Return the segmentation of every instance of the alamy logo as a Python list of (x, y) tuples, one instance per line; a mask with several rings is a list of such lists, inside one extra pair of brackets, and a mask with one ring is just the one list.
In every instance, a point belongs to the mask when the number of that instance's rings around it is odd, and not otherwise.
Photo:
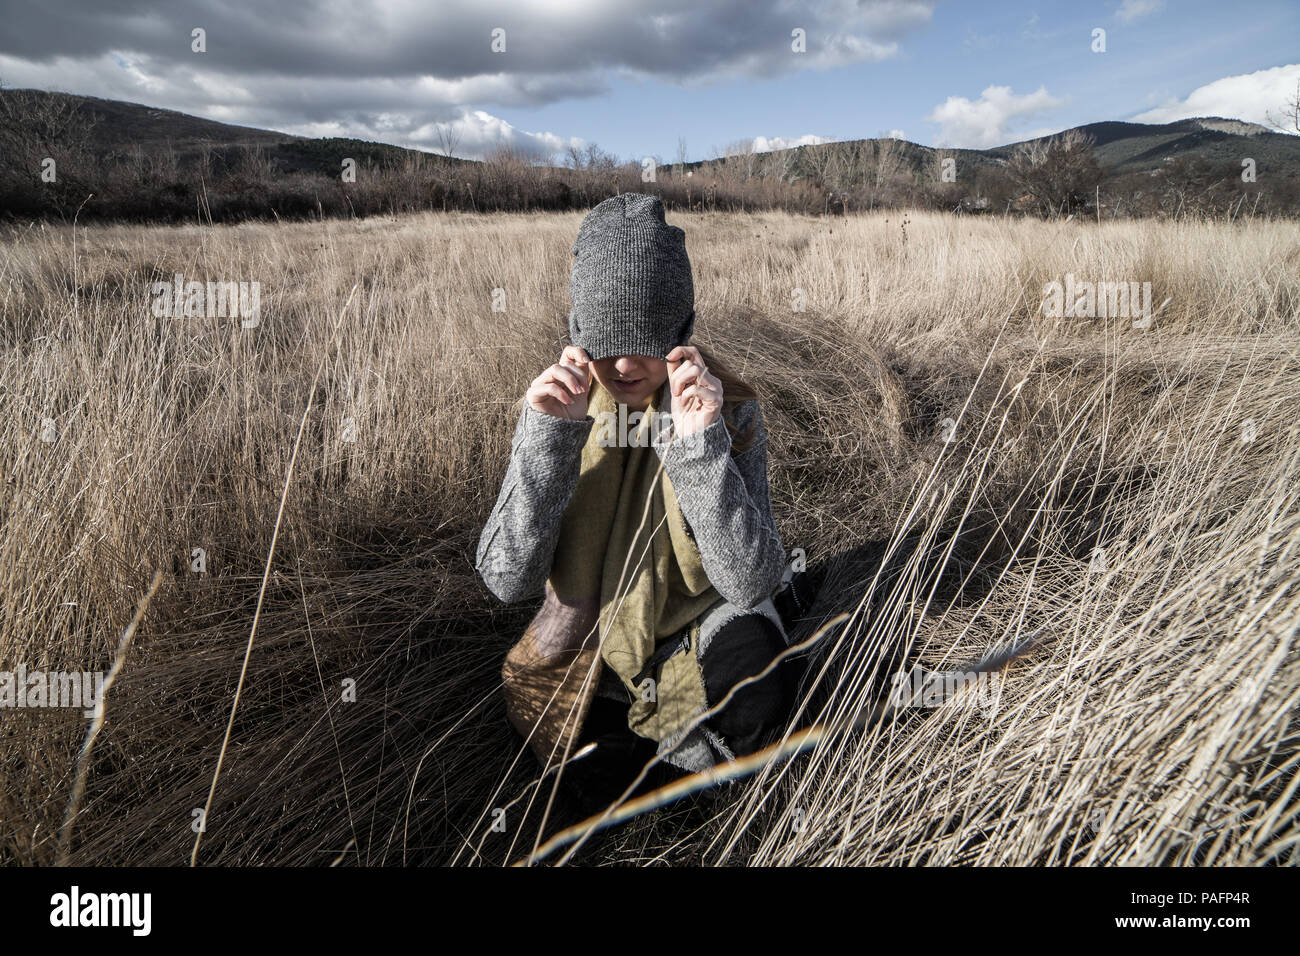
[(68, 893), (56, 893), (51, 898), (50, 924), (55, 927), (131, 927), (135, 936), (148, 936), (151, 931), (151, 893), (82, 893), (75, 884)]
[(671, 412), (663, 411), (657, 412), (629, 411), (627, 404), (619, 403), (616, 411), (602, 411), (596, 417), (599, 447), (643, 447), (661, 443), (661, 439), (671, 437), (673, 422)]
[(157, 317), (218, 318), (240, 318), (242, 328), (254, 328), (260, 323), (260, 284), (256, 282), (210, 281), (185, 281), (183, 274), (175, 273), (172, 283), (156, 282), (150, 287), (153, 298), (152, 314)]
[(84, 717), (93, 717), (105, 683), (105, 674), (101, 672), (47, 672), (39, 670), (28, 671), (26, 665), (20, 664), (16, 671), (0, 671), (0, 708), (83, 708)]
[(1041, 312), (1049, 318), (1073, 317), (1086, 318), (1132, 318), (1134, 327), (1145, 328), (1150, 325), (1152, 313), (1152, 287), (1150, 282), (1105, 282), (1077, 281), (1072, 273), (1067, 273), (1064, 283), (1055, 280), (1044, 284)]
[(597, 440), (600, 447), (645, 447), (671, 444), (687, 459), (697, 459), (702, 457), (708, 452), (708, 443), (701, 431), (688, 435), (677, 435), (672, 413), (668, 411), (629, 411), (627, 404), (619, 403), (616, 411), (603, 411), (596, 415)]
[(976, 706), (988, 717), (996, 712), (1001, 694), (1001, 682), (997, 673), (984, 671), (927, 671), (919, 666), (907, 671), (900, 671), (891, 675), (892, 690), (887, 701), (895, 708), (936, 708), (950, 700), (960, 699)]

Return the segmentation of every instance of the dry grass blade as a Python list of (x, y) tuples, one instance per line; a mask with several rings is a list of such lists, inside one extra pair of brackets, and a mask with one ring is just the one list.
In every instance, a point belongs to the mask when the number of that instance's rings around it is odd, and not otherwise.
[[(328, 348), (321, 360), (313, 377), (284, 480), (270, 545), (267, 555), (255, 610), (228, 721), (190, 857), (190, 866), (196, 866), (199, 848), (208, 820), (246, 677), (272, 567), (275, 550), (298, 454), (314, 400), (316, 389), (328, 355)], [(340, 311), (331, 334), (331, 343), (336, 339), (357, 288), (355, 284)]]
[(112, 666), (99, 691), (90, 725), (77, 760), (74, 785), (68, 803), (63, 824), (60, 830), (57, 865), (66, 865), (72, 832), (86, 788), (92, 750), (106, 719), (106, 697), (122, 668), (137, 628), (162, 581), (162, 571), (156, 570), (146, 591), (142, 596), (132, 619), (124, 631), (116, 651)]
[[(805, 627), (851, 615), (812, 657), (791, 733), (860, 716), (898, 670), (948, 671), (1038, 635), (1033, 653), (962, 696), (901, 708), (858, 733), (839, 733), (709, 793), (590, 833), (568, 860), (589, 865), (1260, 865), (1296, 863), (1300, 761), (1300, 425), (1300, 240), (1290, 222), (1048, 222), (924, 213), (872, 214), (821, 219), (762, 212), (681, 217), (695, 270), (699, 339), (758, 389), (767, 426), (770, 492), (783, 543), (836, 567)], [(498, 493), (524, 388), (557, 354), (565, 333), (570, 249), (582, 214), (418, 215), (297, 224), (0, 227), (0, 663), (55, 670), (109, 664), (138, 603), (141, 567), (163, 571), (92, 751), (71, 841), (60, 841), (87, 721), (50, 708), (4, 709), (0, 729), (0, 865), (168, 865), (193, 854), (192, 813), (204, 806), (222, 820), (201, 837), (207, 865), (510, 864), (586, 815), (553, 795), (563, 753), (539, 769), (505, 720), (500, 663), (535, 608), (501, 605), (476, 578), (474, 548)], [(261, 281), (263, 324), (249, 330), (223, 319), (156, 317), (149, 288), (179, 272), (192, 279)], [(1123, 317), (1050, 319), (1039, 308), (1046, 283), (1149, 280), (1159, 311), (1144, 330)], [(508, 291), (508, 311), (492, 311), (491, 289)], [(505, 833), (484, 823), (508, 808)]]

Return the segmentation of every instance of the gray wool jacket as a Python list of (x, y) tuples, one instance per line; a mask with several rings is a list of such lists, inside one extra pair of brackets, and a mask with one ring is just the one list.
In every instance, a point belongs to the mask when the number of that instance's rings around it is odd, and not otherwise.
[[(733, 457), (730, 436), (721, 417), (695, 435), (675, 438), (665, 433), (653, 445), (671, 482), (687, 526), (699, 548), (705, 573), (722, 598), (742, 609), (755, 608), (769, 598), (781, 582), (787, 558), (771, 511), (767, 471), (766, 434), (757, 400), (751, 400), (736, 407), (733, 422), (742, 435), (752, 420), (756, 423), (753, 443), (742, 453)], [(578, 422), (540, 413), (525, 403), (512, 439), (512, 452), (500, 493), (478, 543), (475, 567), (491, 592), (507, 604), (540, 595), (549, 576), (563, 516), (579, 479), (582, 450), (595, 421), (590, 415)]]

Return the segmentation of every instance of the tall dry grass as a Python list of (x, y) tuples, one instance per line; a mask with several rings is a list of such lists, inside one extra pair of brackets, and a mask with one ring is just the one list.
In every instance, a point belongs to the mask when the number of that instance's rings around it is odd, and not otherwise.
[[(1033, 637), (1033, 646), (1004, 673), (995, 702), (967, 694), (826, 740), (811, 752), (585, 840), (573, 859), (589, 863), (1291, 863), (1297, 829), (1298, 431), (1300, 240), (1291, 224), (1047, 223), (910, 214), (826, 220), (759, 214), (681, 217), (695, 270), (699, 336), (760, 389), (767, 418), (773, 503), (785, 544), (834, 563), (808, 632), (837, 612), (853, 616), (821, 641), (794, 727), (856, 713), (902, 656), (939, 670)], [(177, 864), (189, 858), (196, 810), (205, 806), (259, 596), (261, 619), (198, 857), (200, 864), (499, 863), (517, 859), (573, 816), (561, 805), (545, 813), (550, 787), (505, 724), (498, 667), (533, 608), (500, 606), (474, 577), (472, 551), (503, 472), (518, 396), (562, 345), (574, 215), (426, 215), (397, 220), (203, 228), (11, 229), (0, 241), (0, 496), (0, 669), (106, 670), (155, 568), (166, 572), (110, 692), (70, 842), (72, 863)], [(53, 863), (87, 722), (77, 711), (0, 711), (0, 861)], [(1084, 279), (1151, 281), (1155, 303), (1171, 299), (1145, 332), (1123, 320), (1043, 319), (1042, 284), (1070, 272)], [(260, 282), (262, 322), (152, 316), (149, 283), (185, 278)], [(317, 368), (321, 368), (263, 594), (260, 587), (289, 462)], [(336, 337), (333, 323), (353, 284), (360, 287)], [(207, 572), (190, 571), (192, 549), (206, 549)], [(490, 829), (505, 806), (506, 833)]]

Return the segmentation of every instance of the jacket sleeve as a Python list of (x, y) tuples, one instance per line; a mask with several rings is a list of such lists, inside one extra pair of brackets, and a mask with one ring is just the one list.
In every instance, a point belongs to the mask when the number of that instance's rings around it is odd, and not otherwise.
[(754, 440), (745, 453), (732, 457), (730, 436), (721, 418), (696, 434), (654, 443), (676, 494), (680, 508), (699, 546), (702, 563), (711, 583), (726, 600), (742, 608), (753, 608), (765, 601), (780, 584), (787, 557), (771, 511), (767, 471), (766, 434), (757, 401), (750, 401), (736, 409), (735, 424), (741, 433), (754, 421)]
[(579, 422), (548, 415), (525, 405), (513, 435), (511, 456), (498, 498), (478, 541), (475, 568), (490, 591), (507, 604), (541, 594), (550, 571), (562, 518), (579, 478), (582, 450), (594, 421), (590, 416)]

